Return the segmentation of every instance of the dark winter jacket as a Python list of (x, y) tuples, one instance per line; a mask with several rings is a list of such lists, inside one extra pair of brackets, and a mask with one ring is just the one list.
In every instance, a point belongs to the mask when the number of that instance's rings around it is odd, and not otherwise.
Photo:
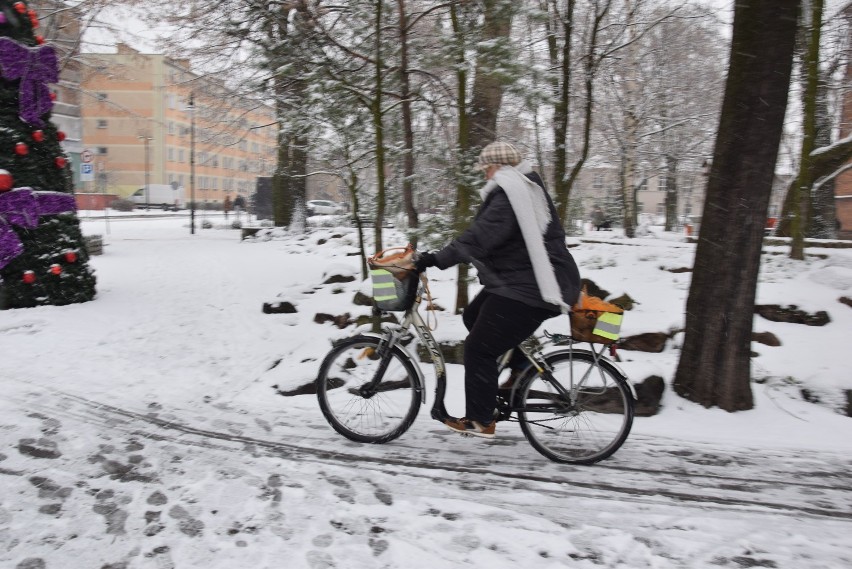
[[(486, 290), (494, 294), (518, 300), (532, 306), (550, 308), (558, 312), (558, 307), (542, 299), (520, 227), (506, 193), (498, 186), (488, 194), (469, 228), (461, 235), (444, 248), (434, 253), (436, 266), (445, 269), (462, 262), (470, 262), (476, 267), (481, 282)], [(544, 235), (545, 246), (564, 300), (570, 306), (577, 301), (580, 289), (580, 276), (575, 261), (565, 245), (565, 232), (558, 219), (553, 202), (543, 187), (543, 182), (537, 173), (532, 172), (526, 175), (539, 186), (545, 194), (551, 215), (551, 221)]]

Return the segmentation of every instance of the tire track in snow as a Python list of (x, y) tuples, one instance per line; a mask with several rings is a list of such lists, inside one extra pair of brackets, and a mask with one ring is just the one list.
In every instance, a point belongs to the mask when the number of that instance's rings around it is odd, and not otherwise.
[[(65, 404), (41, 403), (43, 410), (112, 428), (120, 427), (129, 433), (154, 440), (227, 452), (246, 452), (246, 448), (260, 449), (269, 456), (341, 465), (352, 464), (362, 468), (398, 475), (403, 467), (406, 475), (434, 479), (435, 470), (487, 478), (489, 484), (511, 488), (520, 484), (546, 485), (548, 495), (591, 496), (600, 499), (625, 500), (660, 503), (665, 500), (725, 510), (747, 510), (752, 513), (782, 514), (794, 517), (801, 515), (852, 521), (852, 492), (846, 484), (836, 486), (799, 481), (796, 472), (774, 472), (776, 476), (787, 475), (786, 479), (765, 480), (700, 472), (640, 469), (628, 466), (603, 464), (592, 467), (554, 466), (570, 472), (552, 475), (538, 474), (530, 466), (533, 461), (518, 457), (515, 463), (478, 466), (441, 462), (434, 450), (414, 446), (379, 454), (367, 451), (378, 447), (367, 445), (361, 446), (366, 452), (357, 453), (339, 448), (325, 449), (328, 439), (317, 439), (305, 444), (296, 444), (190, 425), (177, 418), (163, 418), (97, 402), (80, 396), (53, 391)], [(819, 502), (811, 505), (805, 498), (798, 503), (783, 500), (793, 487), (806, 495), (820, 494)], [(781, 484), (787, 494), (774, 494), (770, 491)], [(847, 476), (838, 476), (838, 481), (849, 482)], [(32, 407), (35, 402), (30, 400), (22, 403)], [(305, 442), (304, 431), (298, 435)]]

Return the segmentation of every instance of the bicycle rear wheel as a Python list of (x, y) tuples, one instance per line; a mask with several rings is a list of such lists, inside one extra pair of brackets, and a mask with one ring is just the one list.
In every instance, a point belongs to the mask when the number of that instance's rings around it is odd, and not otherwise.
[(407, 353), (398, 347), (392, 348), (384, 363), (379, 351), (380, 338), (368, 336), (357, 336), (339, 342), (328, 354), (321, 365), (317, 380), (317, 394), (321, 411), (332, 427), (340, 434), (353, 441), (369, 443), (385, 443), (402, 435), (411, 425), (417, 416), (423, 396), (421, 384), (413, 363)]
[(634, 398), (626, 380), (616, 368), (603, 359), (596, 362), (590, 352), (564, 351), (547, 355), (545, 359), (553, 371), (549, 373), (531, 375), (521, 387), (518, 414), (523, 433), (536, 450), (553, 461), (578, 464), (591, 464), (611, 456), (625, 441), (630, 431), (634, 415)]

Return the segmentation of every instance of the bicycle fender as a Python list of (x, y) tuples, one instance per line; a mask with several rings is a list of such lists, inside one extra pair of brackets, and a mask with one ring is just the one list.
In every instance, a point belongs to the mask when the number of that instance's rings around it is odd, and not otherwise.
[[(399, 343), (394, 346), (394, 349), (398, 349), (415, 364), (413, 366), (416, 373), (418, 384), (418, 390), (425, 394), (425, 378), (416, 358), (411, 353), (407, 348)], [(385, 338), (385, 335), (373, 332), (368, 332), (364, 331), (357, 335), (375, 338), (381, 340)], [(426, 396), (421, 397), (422, 403), (424, 406), (426, 403)]]
[[(638, 396), (634, 386), (624, 371), (614, 362), (601, 356), (598, 360), (602, 366), (609, 367), (623, 379), (628, 387), (634, 401), (638, 401)], [(563, 348), (550, 351), (543, 354), (545, 358), (548, 356), (556, 354), (570, 354), (573, 352), (575, 354), (581, 353), (594, 358), (594, 355), (592, 351), (583, 349), (571, 349)]]

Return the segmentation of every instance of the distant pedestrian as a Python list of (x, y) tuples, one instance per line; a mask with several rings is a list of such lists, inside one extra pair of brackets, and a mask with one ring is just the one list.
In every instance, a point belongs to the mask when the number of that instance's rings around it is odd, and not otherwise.
[(595, 206), (591, 214), (592, 224), (594, 226), (596, 231), (600, 231), (604, 227), (606, 223), (606, 219), (604, 213), (600, 207), (601, 206)]
[(237, 221), (240, 221), (241, 213), (246, 207), (246, 203), (245, 198), (241, 195), (237, 195), (234, 201), (234, 210)]
[(223, 202), (223, 209), (226, 222), (228, 219), (229, 213), (233, 207), (233, 203), (230, 197), (231, 196), (227, 194)]

